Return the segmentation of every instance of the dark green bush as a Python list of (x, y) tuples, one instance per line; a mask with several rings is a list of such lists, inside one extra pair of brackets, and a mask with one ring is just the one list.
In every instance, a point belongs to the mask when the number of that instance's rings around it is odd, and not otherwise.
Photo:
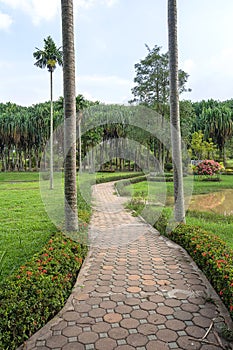
[(215, 235), (204, 230), (199, 227), (195, 227), (190, 225), (181, 224), (171, 232), (166, 234), (168, 238), (180, 245), (187, 251), (199, 267), (204, 273), (228, 309), (232, 318), (233, 318), (233, 267), (232, 263), (233, 259), (233, 250), (229, 249), (225, 242)]
[(83, 244), (77, 243), (65, 237), (62, 233), (58, 233), (51, 238), (40, 254), (36, 254), (30, 261), (23, 266), (15, 273), (3, 281), (0, 286), (0, 349), (8, 350), (12, 350), (16, 348), (50, 320), (63, 306), (70, 294), (87, 251), (87, 247)]

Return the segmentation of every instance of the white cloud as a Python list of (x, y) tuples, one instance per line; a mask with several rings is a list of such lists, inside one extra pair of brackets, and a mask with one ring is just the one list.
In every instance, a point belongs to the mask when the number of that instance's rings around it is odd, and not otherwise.
[(41, 20), (45, 20), (49, 21), (55, 17), (58, 11), (60, 5), (60, 1), (58, 0), (5, 0), (0, 0), (0, 4), (1, 2), (3, 3), (11, 8), (15, 10), (20, 10), (30, 16), (32, 21), (34, 25), (38, 25), (41, 21)]
[(13, 22), (12, 18), (7, 14), (5, 14), (1, 12), (0, 13), (0, 31), (1, 29), (4, 30), (8, 30)]
[[(0, 2), (6, 5), (15, 10), (20, 10), (30, 16), (32, 21), (34, 25), (37, 25), (43, 20), (51, 21), (57, 15), (60, 10), (60, 0), (0, 0)], [(111, 7), (115, 5), (119, 0), (74, 0), (74, 4), (75, 10), (80, 8), (87, 9), (91, 8), (91, 7), (103, 5), (104, 6)], [(2, 18), (0, 13), (0, 29), (9, 26), (12, 22), (10, 16), (6, 15)]]

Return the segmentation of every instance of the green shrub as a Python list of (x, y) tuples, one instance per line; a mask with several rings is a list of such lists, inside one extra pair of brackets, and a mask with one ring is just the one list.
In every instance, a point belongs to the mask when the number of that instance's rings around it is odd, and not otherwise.
[(70, 294), (87, 251), (87, 247), (83, 244), (77, 243), (66, 237), (61, 233), (58, 233), (51, 238), (40, 254), (36, 254), (30, 261), (23, 266), (15, 273), (3, 281), (0, 286), (0, 348), (6, 350), (12, 350), (16, 348), (50, 320), (63, 306)]
[(204, 273), (228, 309), (232, 318), (233, 318), (233, 268), (232, 264), (233, 258), (233, 250), (229, 249), (226, 243), (217, 236), (206, 231), (198, 227), (182, 224), (171, 232), (167, 234), (168, 237), (181, 246), (187, 251), (199, 267)]

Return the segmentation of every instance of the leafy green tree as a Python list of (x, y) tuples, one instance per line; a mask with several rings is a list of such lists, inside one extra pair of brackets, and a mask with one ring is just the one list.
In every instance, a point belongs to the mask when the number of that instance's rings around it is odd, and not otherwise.
[(204, 140), (204, 135), (200, 129), (198, 132), (194, 132), (192, 135), (191, 145), (192, 153), (195, 155), (193, 156), (199, 160), (208, 159), (214, 158), (214, 153), (216, 150), (216, 146), (213, 142), (212, 139), (207, 140), (209, 141)]
[(227, 141), (232, 137), (233, 133), (233, 123), (232, 118), (233, 114), (230, 108), (224, 105), (219, 104), (219, 105), (213, 108), (204, 109), (203, 112), (205, 123), (205, 134), (210, 136), (217, 145), (220, 151), (220, 155), (224, 161), (224, 165), (226, 165), (226, 161), (225, 146)]
[(53, 73), (56, 68), (56, 64), (62, 66), (63, 62), (63, 54), (60, 46), (58, 49), (51, 36), (48, 36), (47, 39), (44, 39), (44, 48), (43, 50), (36, 48), (36, 50), (33, 54), (33, 56), (36, 60), (35, 65), (40, 68), (47, 68), (50, 74), (50, 189), (53, 189)]
[(180, 124), (179, 103), (179, 89), (178, 66), (178, 55), (177, 32), (177, 7), (176, 0), (168, 0), (168, 28), (169, 50), (169, 60), (170, 82), (170, 111), (171, 131), (172, 153), (173, 164), (174, 174), (174, 191), (175, 213), (175, 218), (176, 222), (185, 222), (185, 212), (184, 199), (183, 178), (182, 161), (181, 140)]
[(64, 97), (65, 134), (65, 160), (64, 164), (65, 178), (65, 226), (67, 231), (78, 231), (77, 195), (76, 182), (76, 106), (75, 83), (75, 61), (74, 38), (73, 4), (73, 0), (61, 0), (62, 26), (63, 52), (63, 58), (64, 62), (63, 73)]
[[(169, 93), (170, 89), (169, 84), (169, 53), (161, 53), (161, 48), (156, 45), (152, 50), (146, 45), (148, 51), (148, 55), (138, 63), (135, 64), (136, 76), (134, 79), (135, 86), (132, 91), (134, 98), (131, 102), (135, 102), (144, 104), (148, 106), (156, 106), (159, 113), (164, 114), (164, 104), (168, 103), (169, 99)], [(188, 74), (181, 70), (179, 70), (179, 92), (181, 93), (187, 90), (185, 86), (188, 79)]]

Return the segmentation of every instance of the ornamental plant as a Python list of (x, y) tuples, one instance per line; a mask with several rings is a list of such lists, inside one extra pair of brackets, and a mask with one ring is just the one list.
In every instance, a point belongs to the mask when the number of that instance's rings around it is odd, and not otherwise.
[(22, 266), (12, 275), (3, 281), (0, 286), (0, 349), (11, 350), (15, 349), (49, 321), (62, 308), (70, 294), (87, 251), (86, 244), (75, 242), (58, 232), (50, 239), (48, 243), (40, 253), (35, 255), (32, 259)]
[(196, 167), (196, 171), (198, 175), (203, 176), (204, 176), (211, 179), (214, 175), (220, 174), (221, 169), (222, 171), (222, 166), (217, 162), (213, 160), (203, 160), (203, 161), (199, 163)]
[[(155, 224), (155, 228), (160, 230), (160, 232), (181, 246), (186, 250), (206, 276), (220, 297), (227, 308), (233, 321), (233, 268), (232, 264), (233, 258), (233, 250), (229, 248), (226, 243), (217, 236), (199, 227), (185, 224), (181, 224), (171, 232), (167, 233), (166, 231), (166, 227), (168, 223), (166, 213), (162, 213), (161, 219)], [(159, 221), (161, 225), (158, 225)]]

